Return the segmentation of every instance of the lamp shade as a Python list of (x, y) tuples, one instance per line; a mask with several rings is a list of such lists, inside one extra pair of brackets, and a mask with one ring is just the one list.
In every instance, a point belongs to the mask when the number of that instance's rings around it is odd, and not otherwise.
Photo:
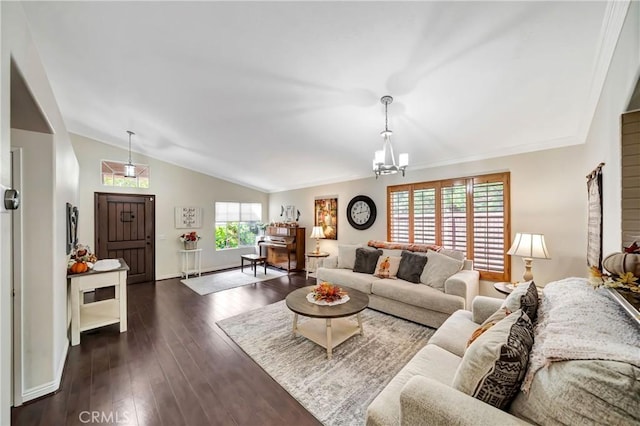
[(325, 238), (325, 237), (322, 226), (314, 226), (312, 229), (312, 234), (311, 232), (310, 238)]
[(513, 243), (507, 254), (528, 258), (551, 259), (550, 255), (545, 243), (544, 235), (540, 234), (520, 233), (516, 233)]

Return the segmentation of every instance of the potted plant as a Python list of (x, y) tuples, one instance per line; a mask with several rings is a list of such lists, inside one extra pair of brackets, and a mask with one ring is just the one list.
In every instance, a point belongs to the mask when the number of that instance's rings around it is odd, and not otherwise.
[(183, 234), (179, 236), (180, 241), (184, 242), (184, 246), (185, 250), (192, 250), (197, 249), (197, 242), (202, 238), (195, 231), (191, 231), (193, 232)]

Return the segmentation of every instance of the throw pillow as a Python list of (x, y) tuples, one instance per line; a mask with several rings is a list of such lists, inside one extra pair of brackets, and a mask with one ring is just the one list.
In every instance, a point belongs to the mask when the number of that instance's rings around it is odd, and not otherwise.
[(525, 311), (518, 310), (499, 322), (479, 337), (468, 347), (454, 376), (453, 387), (458, 390), (500, 409), (506, 409), (517, 394), (526, 371), (529, 358), (529, 353), (533, 344), (533, 326)]
[(356, 249), (354, 266), (352, 271), (361, 273), (372, 274), (375, 272), (378, 259), (382, 255), (382, 250), (370, 248), (361, 247)]
[(444, 291), (446, 279), (458, 272), (463, 267), (463, 262), (443, 254), (429, 250), (426, 254), (428, 261), (420, 277), (420, 282), (438, 290)]
[(398, 278), (414, 283), (420, 283), (420, 277), (427, 263), (427, 256), (413, 253), (404, 250), (401, 255), (401, 259), (398, 270), (397, 275)]
[(362, 245), (338, 245), (338, 268), (345, 269), (353, 269), (355, 262), (356, 249)]
[(460, 261), (464, 261), (465, 259), (465, 254), (461, 251), (442, 248), (436, 253), (442, 254)]
[(495, 312), (480, 325), (472, 334), (467, 343), (467, 347), (471, 345), (477, 338), (511, 313), (505, 308), (500, 308)]
[(527, 314), (533, 323), (535, 322), (537, 314), (538, 302), (538, 292), (534, 282), (530, 281), (517, 285), (512, 292), (506, 298), (501, 307), (506, 308), (512, 312), (522, 308)]
[(378, 260), (375, 271), (375, 277), (396, 279), (396, 277), (401, 259), (401, 256), (386, 256), (383, 254)]

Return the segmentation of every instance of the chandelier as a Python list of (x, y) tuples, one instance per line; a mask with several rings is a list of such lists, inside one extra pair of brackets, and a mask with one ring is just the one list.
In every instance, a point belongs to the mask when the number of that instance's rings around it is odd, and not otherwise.
[(385, 130), (381, 132), (381, 136), (384, 138), (383, 149), (375, 152), (375, 155), (373, 161), (373, 170), (377, 179), (381, 175), (388, 175), (397, 173), (400, 171), (404, 177), (405, 175), (405, 171), (408, 164), (408, 153), (401, 153), (398, 158), (398, 162), (396, 162), (390, 138), (392, 134), (392, 131), (388, 129), (388, 105), (394, 101), (392, 97), (387, 95), (381, 98), (381, 103), (385, 105)]
[(127, 132), (129, 135), (129, 152), (128, 163), (124, 165), (124, 176), (128, 178), (132, 178), (136, 177), (135, 166), (132, 162), (131, 159), (131, 136), (136, 134), (133, 132), (128, 130)]

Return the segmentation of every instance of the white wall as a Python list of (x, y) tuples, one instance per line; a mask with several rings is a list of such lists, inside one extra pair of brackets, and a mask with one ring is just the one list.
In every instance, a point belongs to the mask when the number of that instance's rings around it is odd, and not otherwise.
[[(21, 298), (23, 306), (22, 339), (24, 372), (23, 376), (23, 389), (32, 389), (51, 380), (55, 372), (53, 364), (50, 359), (51, 351), (41, 349), (54, 348), (52, 330), (42, 324), (52, 324), (54, 306), (51, 302), (53, 295), (53, 288), (51, 284), (51, 272), (54, 268), (54, 258), (50, 255), (53, 251), (55, 222), (53, 215), (43, 214), (43, 211), (53, 212), (54, 208), (53, 153), (53, 135), (12, 129), (11, 134), (12, 147), (22, 147), (22, 166), (24, 171), (21, 186), (21, 201), (20, 212), (23, 222), (22, 247), (26, 258), (22, 260), (27, 266), (22, 270), (23, 284)], [(38, 267), (32, 267), (36, 258)]]
[(179, 276), (181, 259), (178, 250), (184, 247), (177, 237), (191, 229), (175, 229), (174, 208), (180, 206), (194, 206), (203, 208), (202, 228), (195, 229), (202, 237), (198, 244), (202, 250), (202, 271), (214, 270), (240, 265), (240, 253), (253, 252), (254, 248), (215, 250), (214, 227), (214, 202), (219, 201), (256, 202), (263, 204), (263, 217), (266, 221), (268, 194), (147, 157), (134, 152), (131, 159), (135, 163), (150, 165), (150, 189), (121, 188), (105, 186), (101, 184), (100, 169), (101, 160), (127, 161), (128, 151), (88, 138), (72, 134), (72, 142), (80, 164), (80, 174), (81, 188), (79, 206), (79, 240), (94, 248), (94, 192), (105, 192), (154, 194), (156, 198), (156, 280)]
[(640, 2), (631, 2), (628, 13), (613, 56), (586, 142), (586, 169), (593, 169), (601, 162), (605, 163), (603, 169), (603, 257), (613, 252), (620, 252), (622, 247), (621, 228), (621, 167), (620, 116), (626, 109), (640, 75)]
[[(51, 173), (46, 181), (50, 186), (53, 201), (36, 204), (41, 216), (51, 219), (50, 241), (45, 243), (48, 253), (35, 262), (49, 266), (48, 275), (38, 286), (41, 293), (36, 300), (23, 298), (23, 314), (25, 324), (32, 323), (41, 329), (37, 331), (41, 339), (32, 339), (33, 346), (29, 353), (25, 351), (23, 369), (34, 372), (29, 377), (28, 388), (24, 388), (22, 398), (26, 400), (55, 391), (59, 386), (68, 346), (66, 320), (66, 296), (65, 205), (67, 201), (76, 203), (79, 168), (67, 132), (44, 69), (29, 33), (27, 22), (19, 2), (1, 2), (0, 90), (2, 94), (0, 106), (0, 181), (7, 186), (10, 181), (10, 149), (13, 135), (10, 129), (10, 63), (12, 58), (22, 74), (33, 96), (54, 132), (49, 157)], [(0, 269), (0, 328), (1, 343), (0, 380), (0, 424), (9, 424), (11, 353), (11, 285), (10, 267), (12, 255), (10, 237), (11, 216), (3, 213), (0, 217), (1, 233), (0, 247), (2, 262)], [(23, 171), (23, 177), (27, 180), (38, 171), (26, 166)], [(45, 315), (47, 319), (39, 320), (40, 315)], [(39, 202), (24, 194), (30, 201)]]

